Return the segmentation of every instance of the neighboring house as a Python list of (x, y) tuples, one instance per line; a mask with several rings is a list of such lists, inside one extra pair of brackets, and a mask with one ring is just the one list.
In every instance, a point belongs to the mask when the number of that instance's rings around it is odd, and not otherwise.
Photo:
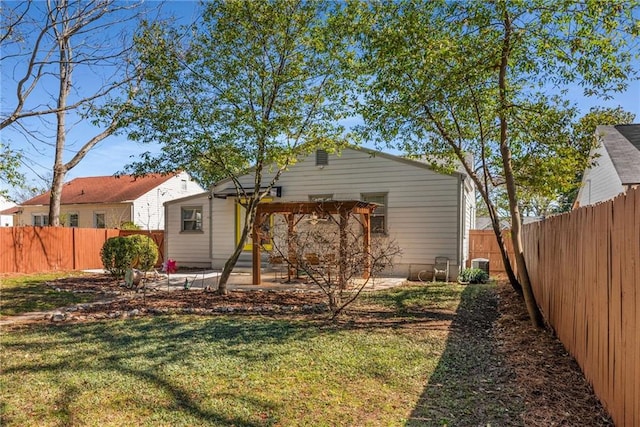
[[(339, 155), (329, 155), (321, 150), (302, 159), (283, 173), (272, 194), (272, 201), (353, 200), (375, 202), (381, 205), (374, 213), (372, 219), (372, 230), (395, 238), (403, 253), (395, 261), (394, 274), (415, 276), (419, 270), (431, 269), (436, 256), (449, 257), (451, 264), (451, 277), (456, 277), (459, 268), (466, 260), (468, 252), (468, 233), (475, 220), (475, 190), (472, 180), (462, 173), (442, 174), (434, 171), (424, 163), (362, 148), (347, 148)], [(167, 256), (183, 265), (206, 266), (221, 269), (237, 244), (244, 210), (238, 202), (233, 184), (227, 179), (215, 185), (210, 191), (165, 203), (166, 216), (165, 237)], [(248, 242), (237, 269), (250, 266), (251, 253)], [(242, 185), (250, 189), (253, 184), (253, 174), (240, 177)], [(263, 181), (268, 182), (271, 177), (269, 172)]]
[[(163, 203), (169, 200), (203, 192), (203, 188), (191, 179), (186, 172), (167, 175), (153, 174), (140, 177), (126, 175), (77, 178), (64, 184), (61, 199), (60, 221), (62, 225), (74, 227), (93, 228), (120, 228), (122, 224), (132, 222), (143, 229), (164, 229), (164, 214)], [(50, 193), (48, 192), (23, 202), (19, 207), (21, 212), (16, 216), (18, 225), (30, 225), (41, 226), (48, 225), (48, 217)]]
[(586, 169), (583, 175), (581, 187), (574, 204), (574, 208), (593, 204), (611, 199), (633, 187), (640, 185), (640, 124), (631, 124), (629, 125), (601, 126), (596, 127), (596, 135), (598, 139), (598, 146), (591, 150), (590, 157), (595, 165)]
[(15, 203), (8, 201), (4, 197), (0, 196), (0, 227), (9, 227), (13, 226), (13, 216), (17, 211)]
[[(490, 218), (485, 216), (477, 216), (476, 219), (474, 230), (494, 230)], [(535, 222), (542, 221), (545, 217), (522, 217), (522, 224), (524, 225), (529, 224)], [(510, 230), (511, 226), (510, 218), (504, 218), (500, 220), (500, 224), (501, 230)]]
[[(485, 216), (476, 217), (475, 227), (472, 229), (479, 230), (493, 230), (492, 224), (490, 218)], [(501, 230), (506, 230), (510, 229), (510, 221), (507, 219), (501, 219), (500, 224)]]

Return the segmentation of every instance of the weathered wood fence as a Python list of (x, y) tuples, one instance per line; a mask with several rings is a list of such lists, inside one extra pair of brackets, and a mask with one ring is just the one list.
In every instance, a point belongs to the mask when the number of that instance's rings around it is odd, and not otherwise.
[(581, 208), (575, 211), (525, 226), (523, 234), (527, 264), (537, 301), (547, 321), (554, 329), (567, 350), (574, 356), (594, 390), (611, 415), (616, 426), (640, 426), (640, 187), (609, 202)]
[[(149, 234), (149, 231), (143, 230), (96, 229), (57, 227), (42, 227), (22, 226), (20, 227), (0, 227), (0, 273), (30, 273), (56, 271), (103, 268), (100, 256), (100, 251), (104, 243), (108, 238), (121, 235), (138, 234)], [(158, 265), (163, 262), (164, 238), (164, 231), (151, 231), (151, 236), (158, 245), (160, 253)]]
[[(469, 247), (469, 259), (467, 267), (471, 267), (471, 259), (479, 258), (489, 259), (490, 274), (494, 274), (505, 273), (505, 269), (503, 260), (499, 250), (495, 234), (492, 230), (470, 230)], [(512, 267), (515, 269), (510, 231), (506, 229), (503, 233), (507, 251), (510, 256)]]

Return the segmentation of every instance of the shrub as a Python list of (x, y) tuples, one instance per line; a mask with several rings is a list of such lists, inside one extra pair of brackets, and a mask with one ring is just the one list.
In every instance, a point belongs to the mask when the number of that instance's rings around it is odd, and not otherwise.
[(120, 278), (124, 277), (126, 270), (132, 266), (135, 254), (133, 248), (134, 242), (126, 237), (114, 237), (108, 239), (103, 246), (100, 254), (104, 268), (108, 271), (115, 277)]
[(144, 235), (131, 235), (124, 237), (114, 237), (107, 240), (101, 250), (101, 257), (104, 268), (117, 278), (122, 278), (128, 268), (137, 268), (145, 271), (151, 269), (155, 264), (159, 255), (158, 247), (151, 237)]
[(140, 226), (136, 225), (134, 222), (130, 221), (125, 221), (120, 224), (120, 229), (125, 230), (140, 230)]
[(485, 283), (489, 280), (489, 275), (484, 270), (477, 268), (473, 268), (469, 269), (465, 269), (461, 272), (459, 277), (459, 281), (465, 283), (471, 283), (475, 284), (480, 283)]
[(133, 242), (134, 257), (132, 267), (145, 271), (149, 270), (154, 266), (158, 259), (159, 253), (158, 247), (151, 237), (147, 235), (135, 234), (126, 237)]

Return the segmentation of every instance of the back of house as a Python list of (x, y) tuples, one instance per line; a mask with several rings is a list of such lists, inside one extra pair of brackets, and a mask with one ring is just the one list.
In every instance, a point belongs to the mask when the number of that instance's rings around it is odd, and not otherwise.
[[(435, 172), (427, 164), (368, 149), (349, 148), (336, 155), (320, 150), (303, 158), (283, 173), (270, 197), (263, 202), (282, 201), (362, 200), (379, 204), (372, 217), (372, 233), (388, 236), (396, 241), (403, 253), (394, 261), (394, 268), (389, 274), (410, 277), (425, 269), (432, 269), (435, 258), (444, 256), (450, 260), (450, 277), (455, 278), (467, 260), (469, 229), (475, 216), (475, 199), (473, 182), (460, 171), (449, 174)], [(205, 193), (165, 203), (167, 214), (166, 239), (168, 256), (183, 265), (204, 266), (221, 269), (239, 241), (244, 209), (236, 196), (235, 188), (230, 181), (222, 181)], [(247, 241), (237, 269), (248, 268), (251, 262), (251, 241)], [(245, 175), (239, 180), (246, 189), (253, 188), (253, 175)], [(267, 172), (264, 183), (271, 178)]]

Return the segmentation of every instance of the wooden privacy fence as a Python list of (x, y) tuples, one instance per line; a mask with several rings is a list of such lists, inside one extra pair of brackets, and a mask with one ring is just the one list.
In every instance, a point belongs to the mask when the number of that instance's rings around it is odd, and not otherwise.
[(574, 356), (599, 397), (611, 415), (616, 426), (640, 426), (640, 187), (609, 202), (581, 208), (576, 211), (524, 226), (525, 255), (536, 299), (546, 319), (554, 329), (567, 350)]
[[(100, 257), (100, 251), (104, 243), (108, 238), (121, 235), (138, 234), (149, 234), (149, 231), (141, 230), (96, 229), (57, 227), (40, 227), (22, 226), (20, 227), (0, 227), (0, 273), (29, 273), (70, 270), (94, 269), (103, 267)], [(158, 264), (159, 266), (163, 260), (164, 231), (152, 231), (151, 236), (158, 245), (160, 254)]]
[[(471, 260), (477, 258), (484, 258), (489, 260), (490, 274), (506, 273), (503, 260), (499, 250), (495, 234), (492, 230), (470, 230), (469, 249), (469, 258), (467, 267), (471, 267)], [(510, 231), (504, 229), (503, 234), (507, 250), (511, 260), (512, 267), (515, 271), (515, 267)]]

